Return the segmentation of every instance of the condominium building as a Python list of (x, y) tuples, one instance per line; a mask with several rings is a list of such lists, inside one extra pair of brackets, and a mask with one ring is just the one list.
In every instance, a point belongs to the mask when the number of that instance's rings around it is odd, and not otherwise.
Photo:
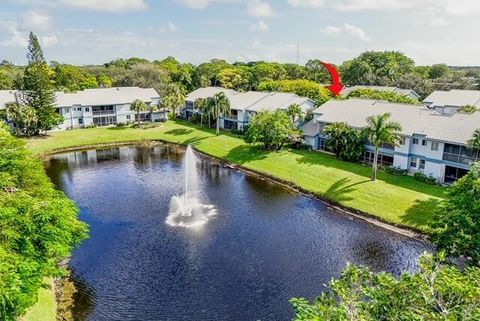
[[(367, 124), (366, 120), (369, 116), (391, 113), (391, 120), (400, 123), (402, 140), (397, 146), (384, 143), (380, 150), (379, 164), (385, 166), (393, 166), (407, 170), (412, 173), (419, 172), (435, 177), (440, 183), (451, 183), (467, 173), (472, 163), (480, 160), (480, 151), (468, 148), (468, 142), (473, 136), (476, 129), (480, 128), (480, 112), (447, 114), (439, 113), (435, 110), (421, 105), (410, 105), (384, 102), (366, 99), (351, 99), (347, 100), (331, 100), (314, 110), (314, 119), (303, 127), (306, 143), (316, 150), (326, 150), (328, 137), (323, 131), (326, 125), (338, 122), (345, 122), (353, 128), (364, 128)], [(374, 147), (367, 143), (363, 161), (372, 163)]]
[(248, 123), (250, 117), (259, 112), (265, 110), (271, 111), (280, 110), (285, 110), (290, 106), (296, 104), (300, 106), (304, 113), (315, 108), (315, 102), (307, 97), (301, 97), (295, 94), (290, 93), (272, 92), (262, 92), (252, 91), (240, 93), (234, 90), (217, 87), (204, 87), (191, 92), (186, 98), (184, 108), (182, 112), (184, 118), (189, 118), (194, 114), (199, 112), (195, 105), (195, 101), (200, 98), (205, 99), (211, 97), (220, 92), (223, 92), (229, 100), (231, 108), (231, 115), (222, 115), (220, 122), (220, 127), (227, 129), (243, 130), (244, 126)]
[[(55, 92), (55, 105), (57, 112), (63, 116), (64, 121), (53, 130), (62, 130), (80, 128), (91, 126), (105, 126), (114, 125), (120, 123), (130, 123), (136, 121), (138, 116), (135, 112), (131, 110), (130, 106), (133, 101), (138, 99), (144, 102), (148, 106), (158, 106), (160, 99), (159, 95), (153, 88), (125, 87), (116, 87), (110, 88), (86, 89), (82, 91), (68, 93), (60, 92)], [(0, 109), (5, 108), (5, 103), (20, 101), (19, 92), (10, 90), (2, 90), (0, 93)], [(156, 110), (152, 111), (143, 111), (139, 115), (141, 121), (154, 121), (163, 120), (164, 116), (161, 110)]]

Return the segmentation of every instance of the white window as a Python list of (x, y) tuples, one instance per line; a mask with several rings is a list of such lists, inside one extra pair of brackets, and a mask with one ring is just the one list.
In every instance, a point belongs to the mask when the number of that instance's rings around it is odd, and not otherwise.
[(431, 149), (433, 151), (438, 151), (439, 147), (439, 143), (437, 142), (432, 142)]
[(81, 118), (79, 118), (78, 121), (79, 124), (83, 124), (83, 119)]
[(419, 139), (417, 138), (412, 138), (412, 144), (418, 145), (419, 143)]
[(418, 160), (417, 158), (411, 158), (410, 167), (415, 168), (417, 168), (417, 164)]
[(422, 146), (426, 146), (427, 144), (427, 142), (424, 138), (422, 141)]
[(129, 120), (131, 119), (131, 115), (126, 115), (126, 119)]
[(401, 137), (400, 144), (401, 145), (405, 145), (406, 141), (406, 138), (405, 137)]
[(424, 170), (425, 168), (426, 161), (423, 159), (422, 158), (419, 162), (419, 168), (420, 170)]
[(65, 114), (70, 113), (70, 108), (64, 108), (64, 113), (67, 113)]
[(90, 110), (89, 106), (88, 108), (87, 106), (85, 109), (85, 112), (89, 112)]
[(82, 111), (82, 108), (81, 107), (77, 107), (76, 111), (77, 110), (78, 111)]

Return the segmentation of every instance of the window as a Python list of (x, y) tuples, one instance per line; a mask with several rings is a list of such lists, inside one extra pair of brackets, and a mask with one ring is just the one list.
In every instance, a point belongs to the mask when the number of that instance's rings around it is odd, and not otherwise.
[(411, 158), (410, 165), (410, 167), (415, 168), (417, 168), (417, 160), (418, 162), (417, 158)]
[(434, 151), (438, 151), (439, 147), (439, 143), (437, 142), (432, 142), (431, 146), (431, 150)]
[(90, 108), (88, 107), (86, 107), (85, 110), (85, 112), (90, 112)]
[(81, 118), (79, 119), (78, 120), (78, 124), (83, 124), (83, 119)]
[(422, 146), (426, 146), (427, 144), (427, 142), (424, 138), (422, 141)]
[(406, 138), (405, 137), (401, 137), (400, 144), (401, 145), (405, 145), (406, 141)]
[(424, 170), (425, 168), (426, 161), (423, 159), (422, 158), (419, 162), (419, 168), (420, 170)]
[(419, 139), (417, 138), (412, 138), (412, 144), (418, 145), (419, 143)]
[(131, 115), (126, 115), (126, 119), (129, 120), (131, 119)]
[(82, 108), (81, 107), (77, 107), (76, 110), (81, 112), (82, 110)]
[(64, 108), (64, 112), (65, 114), (70, 113), (70, 108)]

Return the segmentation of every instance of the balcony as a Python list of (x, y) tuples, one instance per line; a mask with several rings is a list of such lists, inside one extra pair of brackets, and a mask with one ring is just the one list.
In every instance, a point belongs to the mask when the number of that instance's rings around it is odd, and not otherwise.
[(114, 110), (93, 110), (92, 113), (92, 115), (96, 116), (97, 115), (112, 115), (116, 113), (116, 111)]
[(480, 161), (480, 150), (476, 149), (469, 149), (464, 146), (449, 144), (445, 144), (445, 147), (443, 155), (443, 160), (455, 163), (466, 165), (470, 165), (475, 162)]
[(466, 165), (470, 165), (478, 161), (480, 161), (480, 158), (466, 155), (462, 155), (449, 153), (444, 153), (443, 156), (443, 160), (452, 162)]

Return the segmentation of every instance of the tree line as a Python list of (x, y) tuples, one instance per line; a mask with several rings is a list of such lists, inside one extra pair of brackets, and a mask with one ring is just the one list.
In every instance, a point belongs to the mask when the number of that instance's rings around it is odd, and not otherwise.
[[(216, 59), (197, 65), (182, 63), (173, 57), (151, 61), (141, 58), (134, 57), (126, 59), (116, 59), (101, 65), (76, 66), (53, 61), (48, 64), (54, 90), (74, 91), (91, 88), (118, 86), (129, 86), (152, 87), (161, 93), (168, 84), (174, 83), (186, 93), (205, 86), (220, 86), (241, 91), (256, 90), (268, 90), (274, 88), (299, 87), (298, 82), (292, 86), (288, 82), (302, 80), (307, 92), (311, 91), (312, 83), (320, 85), (330, 83), (330, 77), (318, 58), (310, 60), (304, 65), (259, 61), (245, 63), (241, 62), (230, 63), (224, 60)], [(479, 89), (480, 70), (469, 68), (450, 67), (444, 64), (436, 64), (429, 66), (416, 66), (414, 61), (402, 53), (394, 51), (368, 51), (353, 59), (346, 61), (338, 66), (342, 80), (347, 85), (369, 85), (392, 86), (415, 90), (423, 98), (435, 90), (462, 89)], [(22, 89), (24, 68), (4, 60), (0, 65), (0, 89)]]

